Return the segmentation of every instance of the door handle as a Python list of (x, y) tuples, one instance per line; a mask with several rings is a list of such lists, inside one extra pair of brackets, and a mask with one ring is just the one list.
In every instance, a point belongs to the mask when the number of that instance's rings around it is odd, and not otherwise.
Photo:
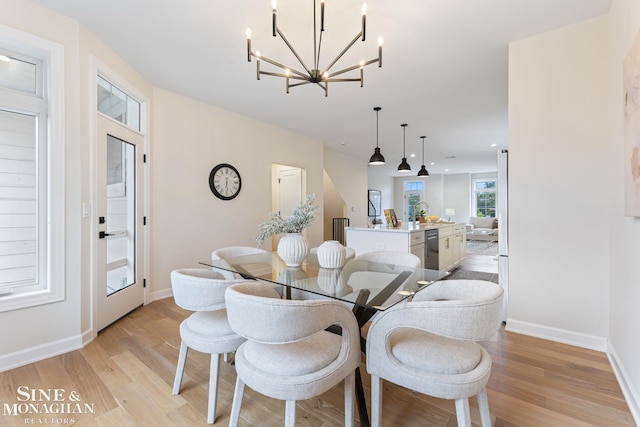
[(112, 233), (107, 233), (103, 231), (100, 231), (99, 233), (99, 237), (100, 239), (104, 239), (107, 236), (115, 235)]

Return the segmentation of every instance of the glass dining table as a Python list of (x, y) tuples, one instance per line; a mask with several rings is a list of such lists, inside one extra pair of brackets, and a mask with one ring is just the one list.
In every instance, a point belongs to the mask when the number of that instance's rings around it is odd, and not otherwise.
[[(328, 269), (320, 267), (316, 254), (309, 254), (299, 267), (288, 267), (276, 253), (262, 253), (200, 262), (201, 265), (209, 266), (222, 271), (235, 273), (246, 279), (263, 281), (277, 287), (285, 299), (324, 299), (329, 298), (342, 301), (353, 307), (353, 313), (361, 329), (377, 312), (386, 310), (409, 299), (415, 294), (433, 283), (446, 277), (448, 272), (418, 268), (412, 268), (389, 263), (372, 262), (355, 259), (348, 260), (342, 268)], [(361, 426), (369, 426), (369, 421), (359, 368), (356, 377), (356, 396)], [(366, 339), (361, 336), (361, 351), (366, 352)], [(331, 331), (339, 334), (339, 329)]]

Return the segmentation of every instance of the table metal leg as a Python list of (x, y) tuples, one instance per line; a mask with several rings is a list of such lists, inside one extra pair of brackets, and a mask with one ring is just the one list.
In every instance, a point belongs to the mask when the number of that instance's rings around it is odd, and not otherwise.
[(356, 400), (359, 414), (360, 422), (360, 427), (369, 427), (370, 425), (368, 413), (366, 405), (362, 380), (360, 372), (360, 368), (356, 368), (356, 374), (355, 378), (356, 386), (355, 390), (356, 394)]

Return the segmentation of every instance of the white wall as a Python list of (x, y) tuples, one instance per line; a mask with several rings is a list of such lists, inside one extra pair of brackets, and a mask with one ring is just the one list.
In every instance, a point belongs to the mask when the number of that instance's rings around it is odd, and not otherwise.
[(611, 108), (613, 112), (612, 133), (609, 146), (608, 162), (607, 175), (611, 176), (612, 185), (608, 188), (606, 202), (608, 209), (607, 215), (610, 233), (608, 262), (610, 263), (609, 278), (609, 297), (610, 311), (609, 328), (610, 350), (614, 355), (613, 360), (624, 379), (621, 383), (626, 394), (631, 397), (636, 423), (640, 424), (640, 341), (638, 331), (640, 323), (640, 311), (638, 307), (640, 300), (640, 270), (638, 262), (640, 258), (640, 218), (624, 217), (624, 200), (623, 183), (624, 159), (623, 150), (624, 132), (623, 123), (622, 62), (634, 39), (640, 35), (640, 0), (614, 0), (610, 12), (611, 33), (613, 44), (613, 57), (611, 61), (612, 87), (614, 98)]
[(610, 172), (605, 160), (609, 158), (610, 130), (609, 126), (611, 87), (610, 79), (608, 21), (605, 16), (510, 44), (509, 52), (509, 193), (510, 231), (509, 316), (506, 328), (568, 340), (604, 349), (609, 331), (609, 283), (608, 195), (611, 191)]
[(449, 218), (445, 213), (445, 209), (450, 208), (455, 208), (455, 215), (451, 216), (452, 221), (465, 223), (468, 222), (470, 205), (471, 174), (466, 173), (464, 174), (454, 174), (444, 175), (443, 196), (443, 204), (442, 217)]
[(324, 240), (333, 240), (333, 218), (344, 218), (347, 210), (345, 202), (337, 188), (327, 173), (324, 170), (323, 179), (323, 186), (324, 208), (323, 214), (324, 222)]
[[(153, 97), (153, 145), (150, 159), (152, 184), (150, 224), (151, 228), (151, 288), (154, 293), (162, 295), (170, 288), (169, 276), (172, 269), (199, 265), (198, 261), (210, 260), (211, 251), (216, 248), (235, 245), (256, 246), (255, 238), (258, 224), (266, 220), (272, 209), (271, 198), (272, 191), (271, 184), (272, 162), (306, 169), (307, 194), (315, 193), (319, 208), (319, 212), (323, 212), (323, 144), (319, 141), (219, 108), (160, 89), (155, 89)], [(230, 163), (237, 168), (242, 178), (241, 193), (234, 200), (224, 201), (217, 198), (209, 190), (208, 179), (210, 170), (219, 163)], [(317, 220), (306, 231), (311, 246), (317, 246), (324, 240), (322, 220)], [(271, 248), (271, 242), (265, 242), (264, 247)]]
[[(367, 180), (368, 190), (379, 190), (381, 193), (381, 210), (394, 207), (394, 181), (393, 177), (379, 173), (375, 166), (368, 166), (367, 171)], [(384, 223), (385, 220), (384, 212), (380, 212), (380, 217)]]
[(350, 220), (350, 226), (357, 227), (367, 227), (367, 189), (367, 164), (361, 160), (352, 156), (329, 149), (325, 149), (324, 154), (324, 168), (328, 176), (334, 184), (336, 188), (346, 205), (347, 210), (346, 215)]

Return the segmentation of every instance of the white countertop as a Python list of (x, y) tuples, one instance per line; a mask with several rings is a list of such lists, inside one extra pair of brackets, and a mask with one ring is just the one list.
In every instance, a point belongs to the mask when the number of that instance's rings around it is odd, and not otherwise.
[(464, 223), (444, 222), (440, 222), (436, 223), (410, 223), (406, 225), (404, 223), (401, 227), (395, 228), (391, 228), (386, 225), (377, 225), (373, 227), (346, 227), (346, 230), (373, 231), (374, 232), (384, 232), (405, 233), (423, 230), (435, 229), (446, 226), (452, 226), (458, 224), (462, 224)]

